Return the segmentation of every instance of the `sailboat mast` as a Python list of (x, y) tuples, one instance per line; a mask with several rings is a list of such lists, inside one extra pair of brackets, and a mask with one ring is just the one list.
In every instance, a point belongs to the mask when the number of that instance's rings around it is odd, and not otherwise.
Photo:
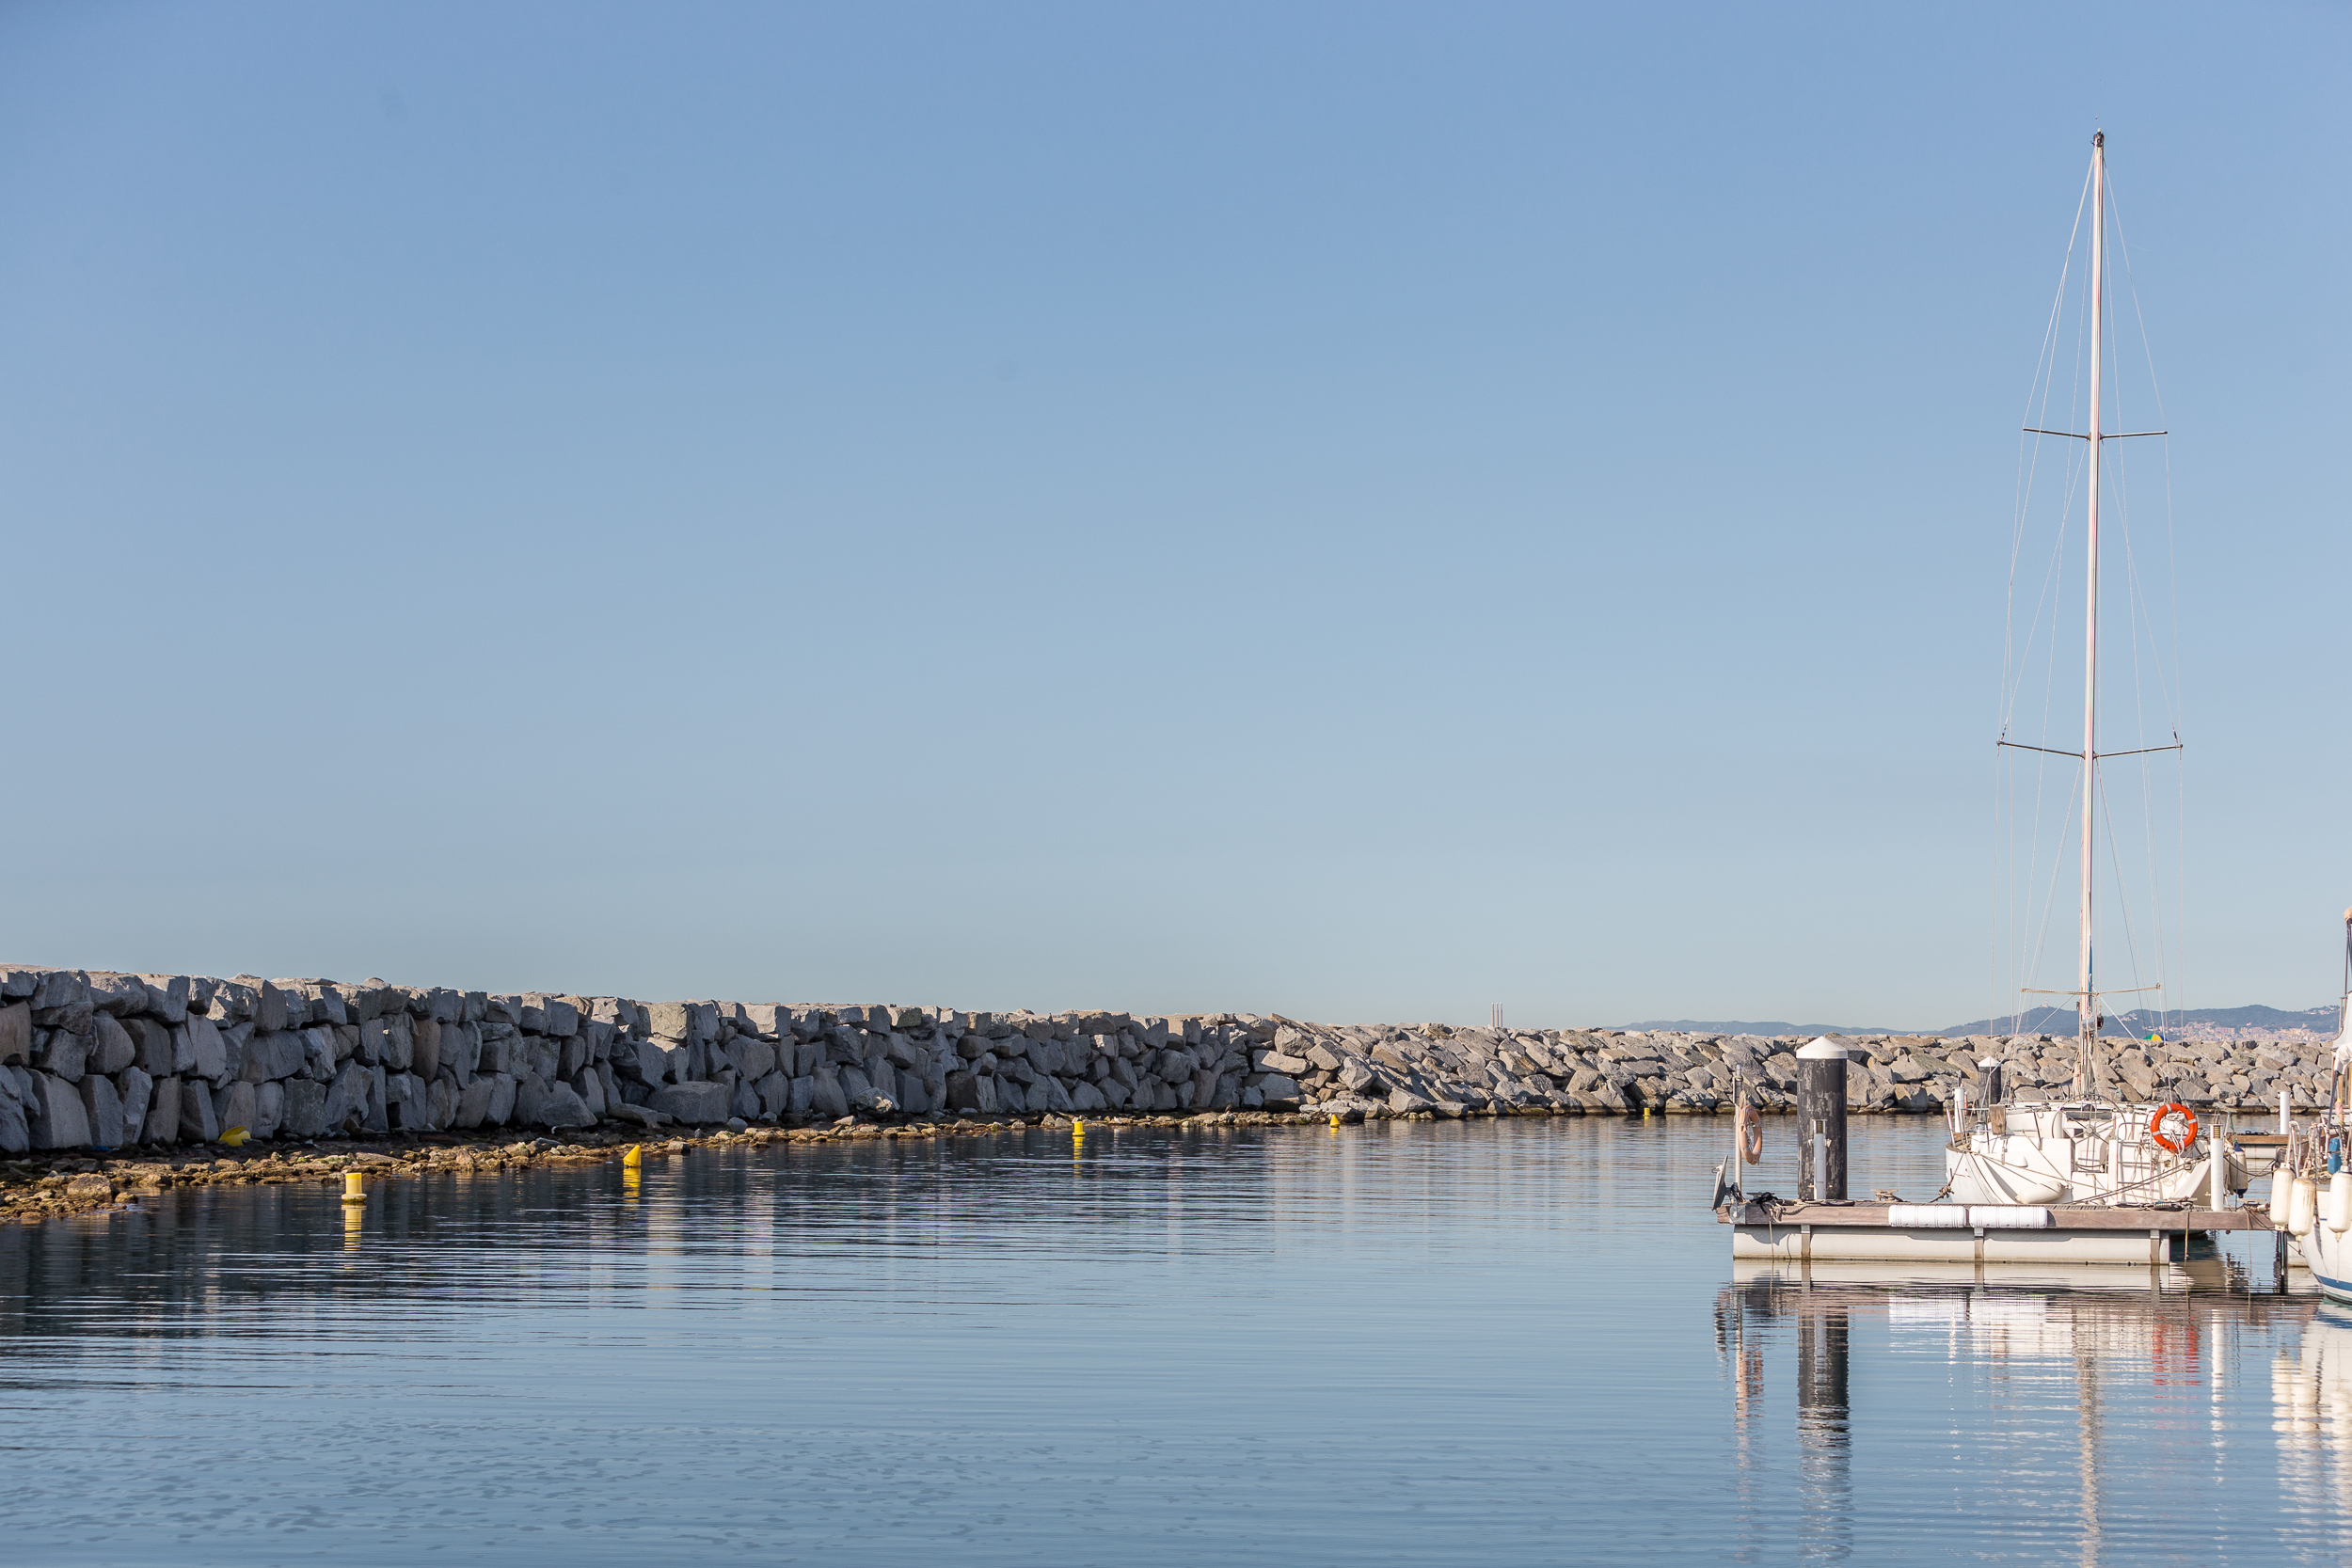
[(2094, 817), (2097, 776), (2096, 721), (2101, 502), (2105, 166), (2103, 131), (2093, 137), (2090, 261), (2088, 517), (2088, 551), (2079, 906), (2079, 969), (2078, 1024), (2083, 1075), (2089, 1078), (2090, 1047), (2098, 1030), (2099, 1011), (2093, 990), (2093, 887)]

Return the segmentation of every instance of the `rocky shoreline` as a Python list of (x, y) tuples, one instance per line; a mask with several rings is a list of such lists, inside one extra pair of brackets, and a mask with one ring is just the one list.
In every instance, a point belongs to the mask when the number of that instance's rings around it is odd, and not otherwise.
[[(38, 1217), (114, 1204), (121, 1194), (192, 1182), (338, 1180), (354, 1160), (431, 1164), (467, 1160), (609, 1158), (612, 1145), (695, 1130), (695, 1136), (936, 1136), (1021, 1123), (1246, 1117), (1258, 1121), (1546, 1115), (1714, 1115), (1742, 1092), (1769, 1113), (1793, 1102), (1797, 1038), (1649, 1032), (1313, 1024), (1259, 1014), (992, 1013), (901, 1006), (676, 1003), (332, 982), (0, 967), (0, 1216)], [(2331, 1067), (2324, 1041), (2107, 1042), (2112, 1092), (2246, 1111), (2324, 1103)], [(1848, 1037), (1850, 1109), (1859, 1114), (1935, 1112), (1991, 1058), (2002, 1061), (2013, 1096), (2064, 1093), (2074, 1073), (2071, 1038), (1895, 1037)]]

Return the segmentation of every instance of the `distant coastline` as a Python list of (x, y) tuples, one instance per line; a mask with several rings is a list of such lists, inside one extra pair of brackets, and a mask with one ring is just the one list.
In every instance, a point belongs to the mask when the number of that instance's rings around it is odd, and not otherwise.
[[(2333, 1039), (2337, 1034), (2338, 1007), (2330, 1004), (2301, 1010), (2283, 1010), (2257, 1004), (2229, 1008), (2192, 1009), (2166, 1014), (2141, 1010), (2110, 1016), (2102, 1031), (2103, 1037), (2143, 1038), (2153, 1030), (2173, 1038), (2213, 1040), (2249, 1038)], [(1649, 1020), (1612, 1026), (1630, 1031), (1730, 1035), (1951, 1037), (2010, 1034), (2070, 1036), (2076, 1030), (2072, 1007), (2030, 1008), (2017, 1018), (1984, 1019), (1939, 1028), (1913, 1029), (1774, 1021)]]

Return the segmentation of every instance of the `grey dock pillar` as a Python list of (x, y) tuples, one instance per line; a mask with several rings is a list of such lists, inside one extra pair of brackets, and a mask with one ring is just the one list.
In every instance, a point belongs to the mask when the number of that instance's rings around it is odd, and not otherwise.
[(1823, 1037), (1798, 1051), (1799, 1197), (1804, 1200), (1844, 1199), (1847, 1196), (1847, 1051)]

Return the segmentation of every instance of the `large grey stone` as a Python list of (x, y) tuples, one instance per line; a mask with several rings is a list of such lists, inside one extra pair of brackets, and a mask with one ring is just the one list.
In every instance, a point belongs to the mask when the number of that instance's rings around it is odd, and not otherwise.
[(0, 1153), (18, 1154), (29, 1151), (32, 1146), (30, 1122), (25, 1105), (16, 1097), (11, 1085), (8, 1091), (0, 1094)]
[(148, 998), (146, 986), (135, 975), (99, 972), (89, 974), (87, 980), (89, 1000), (95, 1009), (119, 1019), (147, 1010)]
[(425, 1131), (431, 1127), (430, 1106), (424, 1080), (412, 1073), (404, 1071), (388, 1074), (385, 1080), (385, 1096), (388, 1125), (394, 1130), (412, 1132)]
[(60, 1028), (50, 1032), (45, 1048), (37, 1047), (34, 1053), (35, 1063), (42, 1071), (70, 1083), (78, 1083), (84, 1074), (92, 1037)]
[(31, 1051), (31, 1007), (27, 1001), (18, 1001), (0, 1007), (0, 1065), (29, 1065)]
[(145, 1006), (141, 1010), (161, 1020), (168, 1024), (183, 1022), (188, 1015), (192, 992), (192, 980), (186, 975), (140, 974), (135, 977), (146, 992)]
[(773, 1044), (752, 1037), (742, 1037), (731, 1043), (727, 1056), (740, 1078), (756, 1081), (774, 1069), (776, 1065), (776, 1052)]
[(220, 1130), (210, 1086), (199, 1078), (181, 1081), (179, 1099), (180, 1122), (179, 1134), (181, 1141), (207, 1143), (216, 1141)]
[(309, 1053), (304, 1035), (288, 1032), (255, 1034), (246, 1043), (240, 1075), (245, 1081), (257, 1084), (286, 1079), (301, 1074), (308, 1064)]
[(676, 1120), (698, 1124), (712, 1124), (725, 1121), (732, 1114), (732, 1092), (728, 1086), (714, 1083), (691, 1083), (665, 1085), (655, 1092), (650, 1102), (651, 1108)]
[(826, 1066), (813, 1075), (813, 1086), (809, 1109), (810, 1113), (829, 1120), (835, 1120), (849, 1114), (849, 1102), (835, 1070)]
[(254, 1085), (237, 1079), (215, 1090), (212, 1097), (215, 1124), (222, 1133), (242, 1127), (248, 1137), (260, 1137), (255, 1128), (258, 1109)]
[(461, 1090), (453, 1079), (445, 1076), (434, 1079), (428, 1086), (429, 1124), (436, 1129), (446, 1129), (453, 1126)]
[(796, 1118), (804, 1118), (813, 1114), (817, 1080), (814, 1074), (794, 1076), (791, 1080), (787, 1101), (787, 1115)]
[(87, 1111), (75, 1084), (47, 1072), (33, 1072), (31, 1076), (32, 1096), (27, 1106), (29, 1128), (33, 1146), (40, 1148), (86, 1148), (91, 1139)]
[(94, 1018), (85, 1070), (111, 1077), (136, 1060), (137, 1052), (132, 1037), (113, 1016), (102, 1012)]
[(471, 1130), (481, 1127), (486, 1118), (497, 1084), (495, 1077), (485, 1076), (474, 1079), (458, 1091), (451, 1125), (459, 1130)]
[(761, 1110), (756, 1087), (752, 1081), (739, 1078), (731, 1087), (732, 1115), (748, 1122), (761, 1119)]
[(125, 1120), (121, 1100), (113, 1081), (93, 1071), (86, 1075), (77, 1086), (85, 1108), (90, 1146), (103, 1149), (116, 1149), (136, 1139), (125, 1136)]
[(153, 1079), (138, 1067), (133, 1066), (122, 1070), (114, 1081), (121, 1102), (124, 1143), (135, 1143), (142, 1137), (153, 1092)]
[(849, 1105), (853, 1110), (872, 1112), (879, 1092), (866, 1071), (860, 1067), (844, 1067), (837, 1069), (838, 1082)]
[(174, 1075), (154, 1079), (141, 1137), (143, 1142), (169, 1144), (179, 1141), (180, 1132), (182, 1080)]
[(287, 1100), (287, 1085), (280, 1081), (252, 1085), (255, 1105), (248, 1130), (254, 1139), (266, 1139), (274, 1136), (284, 1124)]
[(775, 1120), (786, 1115), (788, 1108), (792, 1079), (780, 1070), (771, 1072), (756, 1082), (755, 1090), (759, 1105), (759, 1120)]
[(1106, 1102), (1101, 1089), (1094, 1083), (1079, 1080), (1069, 1091), (1072, 1111), (1076, 1114), (1107, 1109)]
[(517, 1085), (514, 1118), (521, 1124), (552, 1128), (593, 1126), (596, 1118), (577, 1092), (560, 1081), (548, 1085), (534, 1077), (522, 1080)]
[(490, 1074), (491, 1094), (485, 1118), (485, 1124), (505, 1126), (513, 1118), (518, 1081), (511, 1073)]
[(135, 1065), (153, 1079), (168, 1075), (174, 1070), (175, 1053), (173, 1040), (173, 1027), (156, 1020), (142, 1017), (130, 1019), (123, 1025), (134, 1044)]
[(186, 1031), (192, 1054), (191, 1074), (217, 1085), (228, 1075), (227, 1052), (217, 1026), (208, 1017), (191, 1017), (183, 1027)]
[(336, 1074), (327, 1089), (324, 1111), (325, 1127), (327, 1132), (350, 1132), (358, 1130), (365, 1118), (370, 1084), (367, 1068), (355, 1060), (345, 1064)]

